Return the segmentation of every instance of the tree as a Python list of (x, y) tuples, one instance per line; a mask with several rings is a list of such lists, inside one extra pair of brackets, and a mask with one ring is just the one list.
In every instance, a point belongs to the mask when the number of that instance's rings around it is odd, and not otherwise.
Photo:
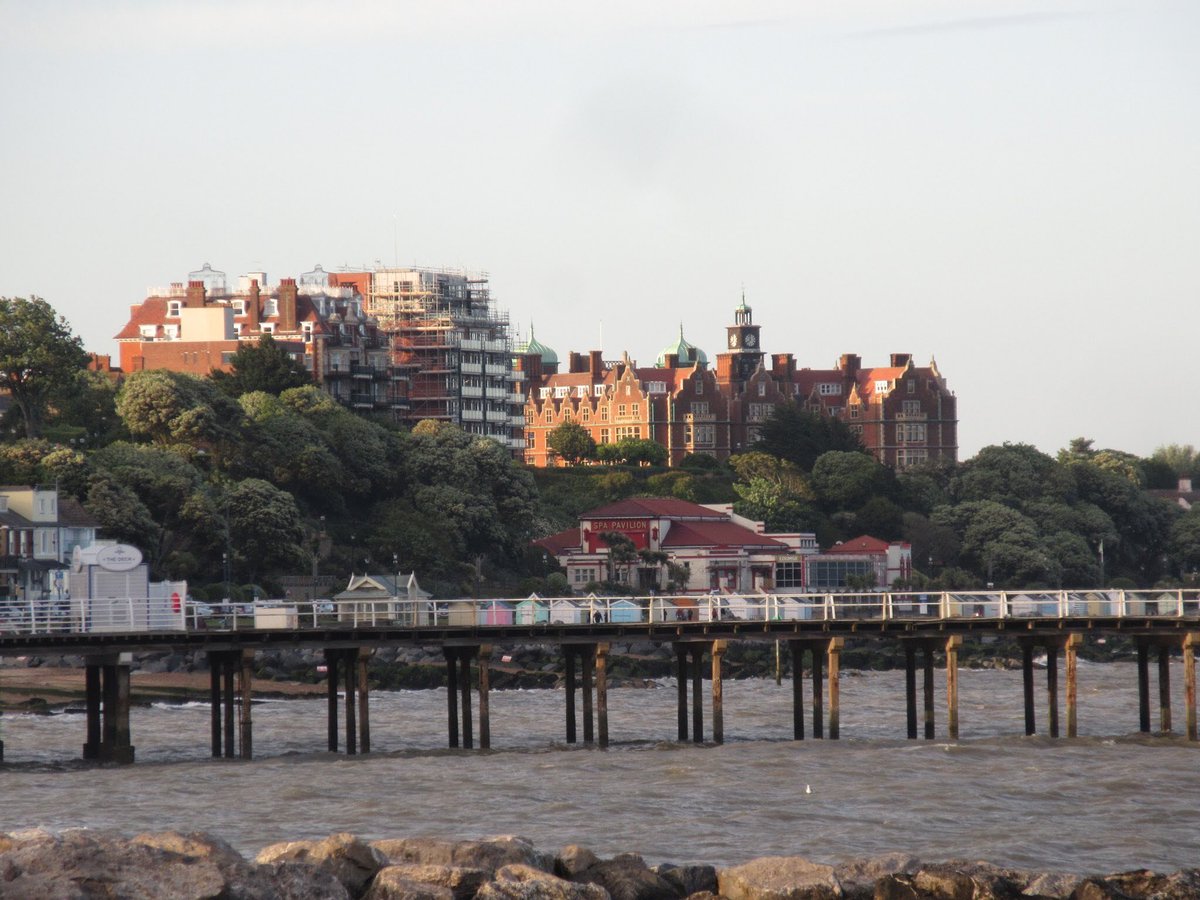
[(892, 471), (867, 454), (847, 451), (830, 451), (821, 455), (813, 464), (811, 475), (812, 483), (821, 504), (828, 511), (859, 509), (874, 496), (889, 498), (895, 493), (895, 477)]
[[(1184, 478), (1200, 478), (1200, 453), (1190, 444), (1184, 445), (1172, 444), (1158, 447), (1151, 456), (1151, 460), (1166, 465), (1174, 474), (1175, 479)], [(1165, 486), (1171, 488), (1175, 487), (1175, 483), (1171, 483)]]
[(574, 422), (565, 422), (548, 432), (547, 438), (547, 448), (569, 465), (576, 465), (584, 460), (594, 457), (597, 447), (596, 442), (584, 427)]
[(1169, 543), (1171, 560), (1181, 575), (1194, 577), (1196, 572), (1200, 570), (1200, 507), (1194, 507), (1185, 514), (1177, 518), (1171, 527)]
[(211, 381), (186, 374), (163, 370), (147, 370), (130, 374), (117, 397), (117, 411), (128, 430), (136, 438), (148, 439), (160, 447), (176, 447), (185, 456), (192, 456), (202, 448), (219, 464), (224, 464), (241, 440), (240, 428), (245, 417), (238, 403), (217, 389)]
[(295, 358), (269, 334), (263, 334), (257, 344), (242, 342), (232, 358), (230, 372), (215, 369), (209, 374), (214, 383), (230, 396), (235, 398), (252, 391), (262, 391), (276, 396), (287, 390), (312, 384), (312, 377), (303, 364)]
[(59, 386), (71, 382), (81, 370), (86, 369), (88, 358), (79, 338), (73, 334), (64, 317), (58, 316), (47, 302), (35, 296), (27, 299), (0, 297), (0, 383), (7, 387), (20, 414), (25, 437), (38, 438), (50, 396)]
[(292, 496), (261, 479), (245, 479), (230, 487), (223, 501), (227, 516), (230, 546), (233, 552), (232, 562), (238, 575), (250, 581), (257, 581), (262, 573), (298, 566), (305, 557), (301, 546), (304, 536), (299, 511)]
[(631, 565), (639, 558), (633, 541), (626, 535), (620, 532), (606, 531), (598, 535), (599, 540), (608, 548), (607, 562), (608, 568), (608, 582), (615, 585), (618, 580), (617, 575), (618, 571)]
[(992, 501), (1016, 507), (1023, 502), (1043, 497), (1067, 500), (1072, 498), (1075, 487), (1072, 477), (1072, 467), (1061, 465), (1031, 445), (1006, 443), (985, 447), (972, 459), (961, 465), (951, 483), (951, 493), (957, 501)]
[(818, 457), (829, 451), (866, 452), (858, 436), (843, 422), (834, 418), (802, 410), (794, 402), (777, 406), (759, 430), (759, 439), (753, 449), (790, 461), (806, 472), (811, 470)]

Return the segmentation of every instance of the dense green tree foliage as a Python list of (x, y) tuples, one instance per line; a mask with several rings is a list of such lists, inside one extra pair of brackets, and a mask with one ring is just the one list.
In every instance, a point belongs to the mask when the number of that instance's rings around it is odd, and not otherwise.
[(76, 381), (86, 367), (88, 358), (79, 338), (73, 334), (67, 322), (44, 299), (34, 296), (27, 299), (0, 297), (0, 383), (10, 392), (24, 435), (32, 439), (39, 436), (51, 397), (64, 386)]
[(288, 389), (301, 387), (312, 384), (312, 377), (303, 364), (295, 358), (269, 334), (264, 334), (257, 344), (242, 342), (232, 358), (230, 372), (214, 369), (210, 376), (213, 383), (228, 395), (235, 398), (250, 392), (262, 392), (277, 395)]
[(595, 457), (597, 445), (585, 427), (573, 422), (565, 422), (549, 432), (547, 436), (547, 446), (550, 451), (569, 465), (575, 465), (581, 462)]
[(822, 454), (832, 451), (864, 452), (861, 442), (845, 423), (836, 419), (803, 410), (794, 403), (778, 406), (760, 428), (758, 441), (753, 448), (793, 463), (807, 473)]

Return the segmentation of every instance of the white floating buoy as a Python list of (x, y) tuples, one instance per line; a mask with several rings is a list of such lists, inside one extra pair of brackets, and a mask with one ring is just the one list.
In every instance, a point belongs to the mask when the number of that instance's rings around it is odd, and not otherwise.
[(807, 784), (806, 785), (805, 790), (805, 794), (811, 794), (812, 792), (811, 785)]

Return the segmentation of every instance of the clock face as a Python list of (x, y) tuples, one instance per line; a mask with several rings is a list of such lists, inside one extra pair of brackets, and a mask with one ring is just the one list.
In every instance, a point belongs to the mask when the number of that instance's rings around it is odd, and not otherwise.
[(732, 348), (736, 348), (738, 345), (738, 337), (737, 333), (730, 333), (729, 338), (729, 346)]
[(748, 333), (745, 338), (745, 342), (746, 346), (750, 347), (754, 347), (758, 341), (754, 333)]

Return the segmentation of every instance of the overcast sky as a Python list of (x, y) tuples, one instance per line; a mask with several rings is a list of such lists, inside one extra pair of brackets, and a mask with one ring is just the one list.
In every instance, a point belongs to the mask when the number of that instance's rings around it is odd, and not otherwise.
[(285, 0), (49, 2), (0, 1), (0, 295), (46, 297), (95, 351), (116, 353), (113, 337), (148, 287), (181, 280), (206, 261), (230, 275), (265, 269), (272, 281), (312, 269), (396, 263), (483, 269), (512, 320), (560, 352), (597, 348), (649, 364), (684, 322), (685, 336), (715, 356), (743, 289), (768, 352), (793, 352), (801, 366), (828, 367), (845, 351), (882, 365), (893, 351), (936, 360), (959, 399), (961, 459), (1002, 440), (1031, 442), (1051, 454), (1076, 436), (1145, 455), (1163, 443), (1200, 443), (1193, 383), (1200, 311), (1200, 3), (1145, 0), (869, 0), (630, 2), (289, 2)]

